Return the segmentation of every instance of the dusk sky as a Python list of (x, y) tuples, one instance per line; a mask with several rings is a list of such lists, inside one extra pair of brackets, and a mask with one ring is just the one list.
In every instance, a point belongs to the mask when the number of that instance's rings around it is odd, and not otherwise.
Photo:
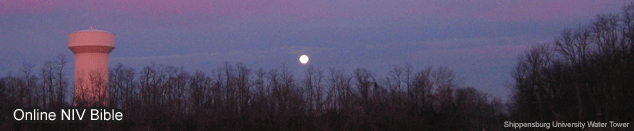
[(575, 28), (589, 23), (597, 14), (618, 13), (624, 5), (631, 1), (621, 0), (474, 0), (278, 0), (109, 0), (105, 1), (87, 0), (1, 0), (0, 5), (0, 75), (10, 74), (17, 75), (24, 64), (33, 64), (37, 73), (45, 61), (52, 60), (59, 54), (65, 54), (69, 59), (68, 79), (73, 80), (74, 58), (68, 47), (68, 33), (93, 28), (116, 33), (116, 47), (110, 55), (110, 68), (119, 63), (138, 69), (155, 63), (183, 67), (189, 71), (201, 70), (208, 73), (226, 61), (231, 63), (242, 62), (252, 69), (262, 68), (267, 69), (280, 68), (284, 62), (299, 80), (308, 66), (298, 63), (299, 55), (306, 54), (311, 58), (309, 64), (326, 71), (330, 67), (342, 69), (349, 74), (356, 68), (367, 68), (377, 77), (387, 77), (388, 71), (395, 66), (404, 66), (407, 62), (417, 70), (430, 66), (446, 66), (455, 71), (463, 87), (473, 87), (506, 101), (512, 92), (508, 86), (512, 81), (511, 74), (520, 54), (534, 45), (551, 41), (565, 28)]

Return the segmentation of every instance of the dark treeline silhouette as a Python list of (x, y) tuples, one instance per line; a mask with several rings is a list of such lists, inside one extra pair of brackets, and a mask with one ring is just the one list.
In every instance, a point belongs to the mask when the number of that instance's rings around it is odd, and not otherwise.
[(553, 42), (534, 47), (524, 55), (520, 57), (520, 61), (513, 74), (514, 80), (514, 91), (512, 115), (513, 120), (528, 122), (540, 121), (544, 122), (557, 121), (573, 122), (580, 121), (597, 121), (606, 122), (610, 121), (621, 122), (634, 122), (634, 76), (634, 3), (623, 7), (622, 13), (599, 15), (588, 25), (573, 29), (565, 29)]
[[(371, 71), (361, 68), (353, 70), (351, 74), (339, 69), (331, 68), (326, 71), (310, 66), (297, 77), (286, 68), (266, 70), (262, 69), (253, 70), (240, 63), (234, 65), (227, 63), (212, 71), (187, 72), (182, 68), (166, 65), (153, 64), (139, 70), (119, 64), (109, 70), (109, 107), (125, 110), (124, 122), (101, 123), (88, 122), (25, 123), (12, 121), (12, 114), (14, 108), (39, 108), (52, 110), (71, 106), (73, 94), (72, 85), (67, 83), (63, 70), (66, 63), (65, 57), (60, 56), (55, 62), (46, 62), (39, 75), (34, 73), (31, 65), (26, 65), (19, 75), (0, 77), (0, 105), (2, 109), (0, 122), (3, 128), (32, 129), (86, 129), (95, 128), (107, 130), (147, 129), (158, 130), (170, 129), (177, 130), (359, 130), (463, 130), (500, 129), (504, 115), (501, 111), (503, 105), (500, 101), (473, 88), (460, 87), (456, 82), (456, 77), (452, 71), (445, 67), (428, 67), (416, 72), (410, 65), (393, 68), (386, 77), (375, 77)], [(81, 82), (99, 82), (100, 79), (89, 79)]]

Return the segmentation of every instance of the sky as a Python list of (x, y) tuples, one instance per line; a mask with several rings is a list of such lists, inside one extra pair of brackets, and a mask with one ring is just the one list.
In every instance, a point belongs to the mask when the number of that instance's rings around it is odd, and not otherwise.
[(253, 69), (262, 68), (267, 69), (280, 68), (284, 63), (299, 80), (307, 66), (299, 63), (298, 57), (304, 53), (310, 57), (309, 65), (325, 70), (331, 67), (344, 70), (350, 75), (355, 68), (366, 68), (382, 80), (393, 67), (409, 64), (418, 70), (431, 66), (446, 66), (454, 71), (462, 87), (472, 87), (505, 101), (510, 100), (512, 79), (511, 73), (521, 54), (532, 46), (550, 41), (566, 28), (576, 28), (590, 23), (597, 14), (618, 13), (622, 7), (631, 1), (619, 0), (404, 0), (212, 0), (110, 0), (106, 1), (90, 0), (1, 0), (0, 7), (0, 74), (17, 74), (24, 64), (32, 64), (38, 70), (45, 61), (53, 60), (60, 54), (68, 56), (70, 68), (67, 75), (73, 75), (74, 57), (68, 46), (68, 33), (91, 28), (109, 31), (116, 35), (116, 47), (110, 54), (110, 68), (119, 63), (138, 69), (153, 63), (182, 67), (188, 70), (210, 72), (226, 62), (234, 63), (241, 62)]

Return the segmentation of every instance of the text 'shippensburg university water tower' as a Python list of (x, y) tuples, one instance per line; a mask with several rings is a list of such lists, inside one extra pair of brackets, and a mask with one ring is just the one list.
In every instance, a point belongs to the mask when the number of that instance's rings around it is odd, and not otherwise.
[(75, 54), (75, 90), (74, 105), (79, 106), (107, 106), (108, 96), (108, 62), (109, 60), (108, 55), (115, 47), (115, 42), (114, 34), (112, 33), (100, 30), (93, 30), (92, 28), (89, 30), (85, 30), (74, 32), (69, 34), (69, 41), (68, 45), (70, 50)]

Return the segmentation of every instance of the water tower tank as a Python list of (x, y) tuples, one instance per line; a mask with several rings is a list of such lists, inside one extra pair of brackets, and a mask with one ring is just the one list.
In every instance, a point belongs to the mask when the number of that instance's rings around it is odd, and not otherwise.
[(69, 48), (75, 55), (75, 105), (96, 106), (106, 106), (108, 99), (108, 55), (115, 47), (115, 43), (114, 34), (106, 31), (90, 29), (88, 30), (83, 30), (74, 32), (69, 34), (69, 42), (68, 44)]

